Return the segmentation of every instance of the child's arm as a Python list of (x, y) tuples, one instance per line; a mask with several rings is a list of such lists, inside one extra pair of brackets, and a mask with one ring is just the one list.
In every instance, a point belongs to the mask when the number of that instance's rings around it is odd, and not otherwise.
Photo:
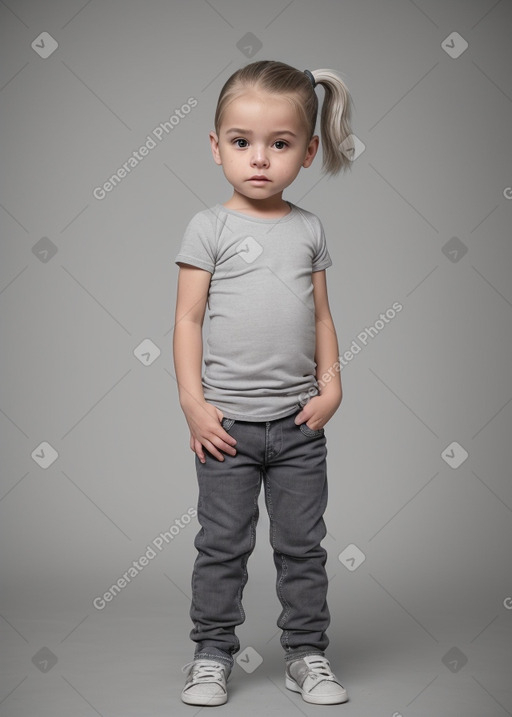
[(235, 456), (236, 451), (233, 447), (236, 443), (235, 439), (224, 430), (221, 424), (223, 416), (222, 412), (204, 399), (201, 377), (202, 359), (202, 329), (211, 275), (208, 271), (181, 263), (179, 272), (173, 344), (174, 364), (178, 386), (180, 403), (190, 429), (190, 447), (197, 455), (201, 462), (205, 462), (203, 447), (219, 460), (224, 461), (221, 450)]
[(296, 423), (306, 422), (308, 426), (314, 430), (321, 428), (327, 423), (337, 410), (342, 400), (342, 390), (339, 366), (339, 350), (336, 332), (329, 307), (326, 282), (325, 270), (312, 272), (312, 279), (315, 308), (316, 343), (315, 360), (317, 365), (316, 377), (320, 387), (319, 393), (310, 400), (296, 418)]

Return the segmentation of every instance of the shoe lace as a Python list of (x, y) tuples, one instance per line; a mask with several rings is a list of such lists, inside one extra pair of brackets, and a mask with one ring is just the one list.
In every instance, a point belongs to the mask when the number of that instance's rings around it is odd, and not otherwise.
[(192, 671), (192, 676), (194, 680), (201, 680), (205, 679), (209, 681), (214, 680), (222, 681), (222, 677), (218, 672), (223, 670), (223, 666), (221, 663), (210, 660), (195, 660), (188, 663), (182, 667), (182, 672), (187, 673), (187, 677)]
[(316, 680), (327, 680), (336, 681), (336, 679), (330, 668), (330, 664), (326, 657), (320, 657), (308, 662), (309, 669), (308, 676)]

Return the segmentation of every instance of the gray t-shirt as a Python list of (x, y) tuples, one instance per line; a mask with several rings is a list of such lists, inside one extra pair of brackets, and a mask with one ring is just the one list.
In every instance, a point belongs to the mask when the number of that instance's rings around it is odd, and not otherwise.
[(196, 214), (188, 224), (175, 262), (189, 264), (211, 272), (208, 300), (209, 329), (204, 350), (204, 367), (202, 381), (205, 400), (219, 408), (225, 417), (248, 421), (269, 421), (287, 416), (298, 410), (302, 394), (312, 387), (318, 387), (315, 374), (315, 314), (311, 273), (329, 267), (332, 263), (327, 248), (322, 224), (315, 215), (287, 201), (292, 211), (280, 219), (257, 218), (226, 208), (220, 204)]

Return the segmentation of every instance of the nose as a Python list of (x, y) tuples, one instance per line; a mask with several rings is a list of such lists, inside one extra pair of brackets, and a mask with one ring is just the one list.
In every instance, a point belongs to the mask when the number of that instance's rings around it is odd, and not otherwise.
[(251, 162), (251, 166), (256, 167), (268, 167), (269, 161), (264, 146), (257, 145), (253, 145), (252, 151)]

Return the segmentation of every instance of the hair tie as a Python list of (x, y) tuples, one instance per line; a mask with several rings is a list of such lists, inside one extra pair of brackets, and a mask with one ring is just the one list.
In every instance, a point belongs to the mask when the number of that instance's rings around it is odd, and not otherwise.
[(304, 74), (306, 74), (312, 85), (313, 89), (316, 87), (316, 81), (312, 73), (308, 70), (304, 70)]

